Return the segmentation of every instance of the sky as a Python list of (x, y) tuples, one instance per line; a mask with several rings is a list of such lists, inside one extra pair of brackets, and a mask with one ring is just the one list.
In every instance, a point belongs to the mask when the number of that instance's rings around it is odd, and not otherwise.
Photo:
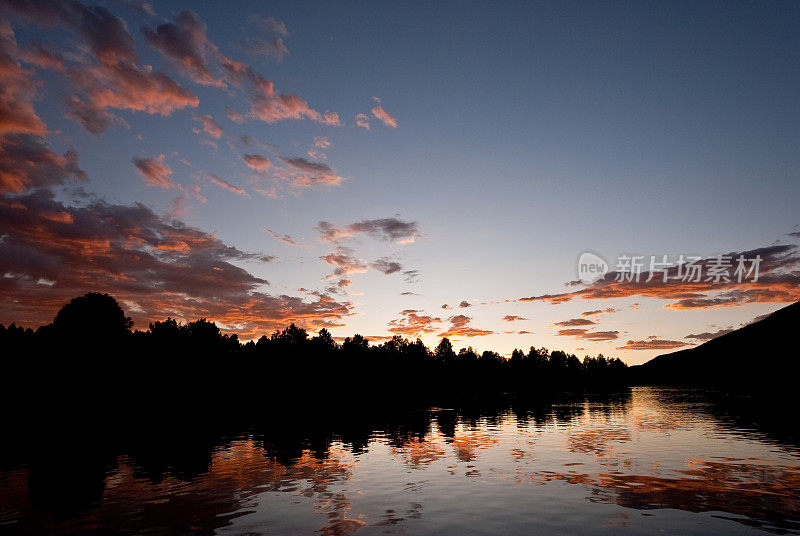
[[(800, 298), (800, 6), (795, 2), (438, 2), (429, 4), (393, 2), (105, 2), (0, 0), (0, 322), (34, 326), (49, 322), (63, 303), (88, 291), (108, 292), (117, 298), (140, 330), (168, 315), (187, 322), (205, 316), (245, 341), (294, 323), (314, 332), (324, 327), (338, 338), (361, 332), (375, 344), (397, 334), (434, 346), (444, 335), (460, 346), (509, 354), (515, 348), (546, 347), (583, 355), (605, 354), (635, 364), (737, 328)], [(578, 258), (589, 251), (607, 263), (601, 279), (581, 277)], [(680, 257), (700, 267), (699, 279), (687, 278)], [(651, 256), (670, 265), (667, 273), (651, 271)], [(640, 272), (619, 256), (640, 258)], [(749, 272), (736, 273), (738, 258)]]

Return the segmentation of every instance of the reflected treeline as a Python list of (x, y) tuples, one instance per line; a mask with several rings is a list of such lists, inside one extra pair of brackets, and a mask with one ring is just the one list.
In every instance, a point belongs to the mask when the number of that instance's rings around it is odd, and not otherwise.
[[(241, 474), (247, 466), (257, 466), (252, 483), (263, 491), (266, 484), (276, 491), (295, 491), (298, 480), (313, 478), (307, 474), (315, 464), (342, 469), (330, 459), (340, 448), (355, 454), (365, 454), (376, 437), (393, 449), (408, 449), (437, 437), (453, 442), (458, 456), (468, 456), (469, 445), (461, 445), (459, 431), (487, 431), (513, 421), (519, 427), (538, 429), (554, 424), (565, 425), (586, 416), (608, 416), (625, 414), (631, 402), (630, 389), (618, 392), (592, 395), (566, 394), (533, 403), (518, 401), (449, 408), (419, 409), (379, 408), (369, 405), (334, 405), (334, 400), (326, 407), (265, 407), (247, 421), (232, 415), (228, 417), (178, 418), (167, 412), (159, 418), (137, 419), (130, 416), (109, 418), (95, 414), (74, 415), (71, 420), (56, 419), (6, 423), (0, 453), (0, 501), (7, 508), (21, 508), (29, 502), (35, 510), (53, 520), (65, 519), (91, 509), (100, 504), (108, 487), (113, 485), (122, 463), (151, 486), (163, 486), (170, 482), (184, 482), (197, 487), (226, 451), (237, 452), (232, 446), (246, 440), (261, 463), (230, 459)], [(10, 482), (8, 475), (25, 468), (27, 475), (26, 482)], [(278, 474), (271, 484), (265, 469)], [(239, 491), (247, 484), (238, 481), (232, 488)]]
[(421, 342), (397, 336), (379, 345), (370, 345), (367, 339), (357, 334), (338, 344), (325, 328), (313, 336), (294, 325), (242, 345), (236, 335), (223, 334), (215, 324), (203, 318), (183, 325), (170, 318), (150, 324), (148, 331), (131, 331), (132, 323), (112, 296), (91, 293), (73, 300), (59, 311), (52, 323), (35, 330), (0, 326), (0, 345), (4, 351), (3, 367), (16, 382), (30, 380), (41, 396), (56, 393), (73, 401), (131, 403), (137, 407), (152, 400), (162, 404), (168, 398), (179, 404), (195, 405), (210, 402), (216, 407), (233, 397), (255, 403), (269, 399), (291, 400), (291, 405), (308, 404), (333, 394), (342, 399), (408, 403), (414, 399), (426, 404), (509, 393), (530, 396), (561, 390), (615, 388), (624, 385), (627, 366), (622, 361), (601, 356), (581, 358), (564, 352), (532, 347), (527, 351), (515, 350), (509, 360), (490, 350), (479, 354), (470, 347), (456, 353), (446, 337), (432, 351)]

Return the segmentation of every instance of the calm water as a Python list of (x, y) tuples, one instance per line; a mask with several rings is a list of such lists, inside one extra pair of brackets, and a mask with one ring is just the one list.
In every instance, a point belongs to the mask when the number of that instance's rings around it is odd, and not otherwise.
[(719, 534), (800, 533), (800, 456), (792, 444), (720, 412), (695, 392), (635, 387), (629, 395), (609, 398), (565, 399), (532, 407), (466, 411), (438, 407), (363, 424), (349, 425), (347, 420), (333, 424), (262, 424), (235, 431), (193, 434), (167, 429), (162, 444), (152, 438), (122, 437), (106, 448), (80, 438), (61, 437), (51, 443), (37, 441), (34, 455), (6, 446), (0, 472), (0, 532), (169, 534), (173, 533), (266, 534), (620, 534)]

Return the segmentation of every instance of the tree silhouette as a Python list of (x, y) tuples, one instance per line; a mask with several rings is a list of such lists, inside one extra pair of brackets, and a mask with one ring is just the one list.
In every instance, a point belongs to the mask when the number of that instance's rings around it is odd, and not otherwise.
[(441, 339), (440, 343), (439, 343), (434, 351), (434, 355), (439, 359), (445, 361), (451, 360), (455, 357), (455, 353), (453, 349), (452, 344), (449, 339), (445, 337)]
[(53, 322), (53, 326), (58, 334), (76, 337), (91, 337), (96, 338), (115, 337), (129, 334), (134, 322), (127, 317), (115, 298), (107, 294), (91, 292), (83, 296), (74, 298), (60, 309)]

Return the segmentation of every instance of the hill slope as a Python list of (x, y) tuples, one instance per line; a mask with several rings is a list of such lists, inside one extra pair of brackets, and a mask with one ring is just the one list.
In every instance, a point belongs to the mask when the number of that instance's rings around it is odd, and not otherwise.
[(800, 301), (777, 311), (761, 320), (706, 342), (696, 347), (658, 356), (645, 364), (630, 368), (634, 383), (726, 384), (759, 389), (793, 386), (800, 388), (798, 374), (800, 370), (800, 345), (798, 339), (800, 328)]

